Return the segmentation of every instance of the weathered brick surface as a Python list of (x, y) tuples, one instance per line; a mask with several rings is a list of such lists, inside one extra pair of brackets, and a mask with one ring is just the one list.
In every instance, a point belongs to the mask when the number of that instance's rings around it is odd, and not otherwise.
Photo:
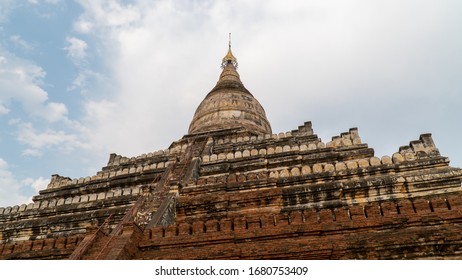
[[(383, 215), (378, 211), (370, 211), (366, 218), (362, 213), (362, 207), (354, 206), (350, 208), (334, 209), (336, 220), (332, 219), (332, 210), (323, 210), (314, 216), (312, 211), (306, 215), (303, 211), (275, 215), (242, 217), (233, 219), (234, 229), (229, 231), (209, 231), (199, 230), (188, 235), (170, 235), (162, 237), (147, 234), (139, 244), (140, 251), (136, 257), (143, 259), (259, 259), (272, 258), (281, 259), (285, 258), (296, 259), (378, 259), (461, 258), (462, 238), (459, 231), (462, 226), (461, 207), (454, 207), (450, 210), (446, 208), (438, 208), (432, 212), (428, 212), (427, 207), (419, 208), (418, 212), (410, 211), (402, 211), (398, 214), (394, 203), (382, 204)], [(460, 201), (460, 196), (450, 196), (439, 200), (449, 200)], [(420, 200), (415, 203), (419, 206), (429, 206), (426, 200)], [(401, 205), (410, 205), (409, 201), (400, 201)], [(205, 224), (215, 223), (216, 220), (205, 221)], [(379, 208), (379, 203), (371, 206), (371, 208)], [(353, 213), (349, 217), (348, 212)], [(174, 227), (182, 227), (181, 224)]]

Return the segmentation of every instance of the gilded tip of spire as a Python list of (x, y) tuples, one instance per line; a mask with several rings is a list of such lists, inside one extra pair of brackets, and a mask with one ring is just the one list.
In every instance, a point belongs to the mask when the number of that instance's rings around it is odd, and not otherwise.
[(231, 49), (231, 33), (229, 33), (229, 49)]
[(229, 47), (227, 55), (223, 58), (221, 67), (223, 68), (228, 65), (231, 64), (235, 67), (237, 68), (238, 65), (237, 60), (232, 53), (231, 48), (231, 33), (229, 33)]

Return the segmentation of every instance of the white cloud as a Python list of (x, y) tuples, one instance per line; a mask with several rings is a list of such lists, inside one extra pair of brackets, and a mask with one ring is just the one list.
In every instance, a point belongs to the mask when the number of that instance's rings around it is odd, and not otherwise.
[(35, 179), (29, 178), (22, 180), (18, 180), (10, 170), (8, 163), (4, 159), (0, 158), (0, 207), (12, 206), (16, 205), (25, 204), (32, 202), (32, 198), (22, 195), (23, 189), (32, 188), (35, 193), (46, 188), (50, 181), (50, 179), (46, 179), (41, 177)]
[(88, 46), (86, 42), (80, 39), (73, 37), (67, 37), (66, 40), (68, 44), (64, 49), (67, 50), (67, 55), (75, 61), (80, 61), (86, 58), (87, 54), (86, 51), (88, 47)]
[(22, 156), (33, 157), (40, 157), (44, 154), (43, 153), (41, 150), (37, 149), (27, 148), (28, 149), (24, 149), (21, 154)]
[(36, 179), (28, 178), (22, 181), (22, 184), (25, 185), (31, 186), (35, 191), (37, 193), (41, 190), (46, 189), (46, 188), (50, 182), (50, 179), (46, 179), (42, 177), (40, 177)]
[[(92, 132), (89, 136), (91, 142), (110, 151), (132, 155), (167, 146), (170, 141), (187, 133), (187, 127), (198, 104), (215, 84), (220, 71), (218, 67), (221, 57), (226, 53), (228, 31), (233, 33), (233, 50), (240, 63), (239, 72), (244, 83), (264, 106), (275, 132), (291, 129), (308, 120), (312, 120), (316, 131), (327, 141), (334, 135), (358, 125), (372, 147), (383, 146), (379, 153), (391, 153), (428, 130), (432, 131), (452, 115), (462, 118), (455, 104), (461, 104), (461, 98), (452, 94), (462, 88), (456, 74), (462, 60), (459, 50), (462, 46), (462, 36), (455, 26), (462, 26), (461, 17), (455, 12), (461, 6), (448, 1), (438, 6), (426, 1), (417, 5), (413, 2), (377, 1), (366, 3), (362, 1), (345, 2), (277, 1), (139, 1), (123, 4), (119, 1), (79, 1), (85, 11), (75, 23), (76, 30), (92, 35), (101, 48), (107, 69), (113, 69), (105, 93), (105, 101), (87, 100), (88, 118), (86, 123)], [(433, 105), (445, 99), (452, 110), (437, 109)], [(460, 139), (461, 134), (451, 129), (449, 138)], [(455, 155), (458, 143), (453, 145), (452, 157), (462, 158), (462, 154)], [(107, 141), (107, 135), (111, 135), (111, 141)]]
[(48, 101), (48, 94), (41, 86), (46, 73), (42, 68), (27, 60), (22, 59), (12, 54), (3, 52), (3, 54), (0, 49), (0, 89), (0, 101), (4, 112), (8, 112), (7, 102), (14, 100), (22, 104), (24, 111), (31, 116), (39, 117), (50, 122), (54, 122), (66, 120), (68, 112), (65, 104)]
[(8, 18), (10, 14), (18, 4), (16, 0), (3, 0), (1, 1), (0, 18), (0, 22), (6, 21)]
[(10, 109), (9, 109), (2, 104), (0, 104), (0, 115), (8, 114), (10, 111)]
[(22, 186), (20, 182), (18, 182), (10, 170), (8, 164), (4, 159), (0, 158), (0, 206), (14, 205), (24, 203), (28, 203), (29, 199), (21, 194), (21, 190)]
[[(57, 4), (61, 2), (61, 0), (45, 0), (42, 2), (49, 4)], [(40, 1), (38, 0), (28, 0), (29, 3), (32, 4), (36, 5), (40, 3)]]
[(80, 19), (74, 23), (74, 28), (76, 31), (84, 34), (89, 33), (92, 31), (93, 25), (92, 23), (82, 18)]
[(17, 140), (22, 143), (27, 145), (30, 148), (24, 150), (23, 154), (28, 155), (41, 156), (40, 152), (41, 150), (53, 147), (56, 149), (66, 152), (72, 151), (76, 148), (80, 148), (84, 146), (77, 136), (73, 134), (60, 130), (45, 129), (44, 131), (39, 131), (30, 123), (18, 123)]
[(10, 36), (10, 41), (17, 47), (25, 51), (30, 51), (34, 49), (34, 46), (26, 41), (19, 35), (14, 35)]
[(134, 3), (126, 4), (120, 3), (123, 1), (99, 0), (78, 0), (85, 10), (85, 14), (81, 17), (79, 21), (88, 22), (93, 22), (97, 27), (110, 28), (129, 25), (138, 21), (140, 17), (145, 4), (149, 6), (152, 4), (148, 3), (141, 3), (144, 1), (135, 1)]
[(93, 85), (100, 83), (104, 80), (104, 76), (99, 73), (89, 69), (80, 69), (79, 73), (73, 81), (71, 85), (67, 89), (68, 91), (81, 90), (82, 92), (86, 92), (87, 91), (87, 87)]

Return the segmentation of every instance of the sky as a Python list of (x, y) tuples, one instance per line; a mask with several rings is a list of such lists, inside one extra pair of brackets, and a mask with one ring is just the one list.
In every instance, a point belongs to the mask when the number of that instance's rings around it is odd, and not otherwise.
[(244, 84), (264, 107), (274, 133), (290, 131), (311, 120), (315, 133), (325, 142), (353, 127), (357, 127), (363, 142), (374, 148), (376, 156), (391, 155), (423, 133), (431, 133), (442, 155), (449, 157), (452, 166), (462, 167), (461, 131), (462, 109), (462, 1), (438, 0), (317, 1), (239, 0), (229, 1), (213, 0), (112, 0), (0, 0), (0, 207), (31, 202), (32, 197), (47, 186), (52, 174), (75, 178), (91, 176), (107, 164), (110, 152), (130, 157), (163, 149), (186, 134), (195, 109), (219, 79), (221, 60), (228, 48), (228, 33), (232, 32), (232, 50), (239, 63), (238, 71)]

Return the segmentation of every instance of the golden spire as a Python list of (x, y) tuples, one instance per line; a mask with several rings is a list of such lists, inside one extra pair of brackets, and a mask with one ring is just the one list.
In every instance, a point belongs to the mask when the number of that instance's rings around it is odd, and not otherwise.
[(229, 33), (229, 49), (227, 55), (223, 58), (221, 67), (223, 68), (229, 64), (231, 64), (235, 67), (237, 68), (238, 65), (237, 60), (232, 53), (231, 48), (231, 33)]

